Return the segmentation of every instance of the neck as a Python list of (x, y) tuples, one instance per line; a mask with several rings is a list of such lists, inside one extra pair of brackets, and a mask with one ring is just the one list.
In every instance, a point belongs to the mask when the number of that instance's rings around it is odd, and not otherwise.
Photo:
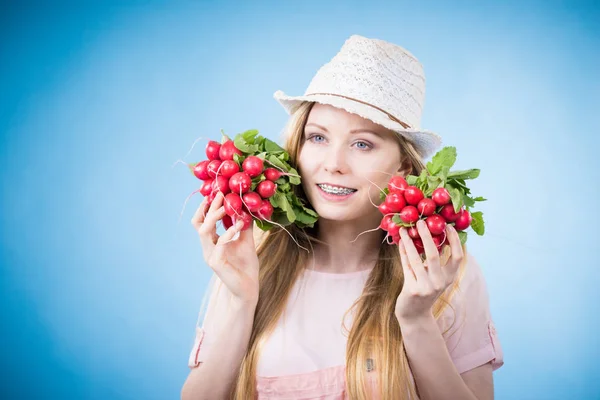
[(363, 223), (356, 221), (346, 221), (342, 222), (320, 219), (318, 225), (317, 238), (325, 244), (318, 243), (314, 247), (314, 265), (310, 264), (309, 267), (319, 271), (333, 273), (347, 273), (370, 269), (375, 265), (381, 246), (384, 235), (380, 229), (370, 232), (364, 232), (377, 228), (376, 224), (371, 221)]

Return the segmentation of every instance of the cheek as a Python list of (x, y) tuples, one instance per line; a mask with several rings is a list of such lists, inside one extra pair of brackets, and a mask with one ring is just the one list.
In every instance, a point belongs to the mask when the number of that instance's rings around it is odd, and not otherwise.
[(315, 157), (311, 157), (306, 153), (301, 152), (299, 155), (297, 164), (299, 171), (304, 179), (305, 179), (312, 175), (315, 167)]
[(396, 173), (398, 169), (396, 166), (391, 166), (388, 164), (383, 165), (374, 163), (372, 168), (365, 171), (363, 175), (367, 179), (365, 181), (369, 188), (368, 192), (372, 200), (377, 204), (379, 204), (379, 197), (380, 189), (385, 189), (392, 175)]

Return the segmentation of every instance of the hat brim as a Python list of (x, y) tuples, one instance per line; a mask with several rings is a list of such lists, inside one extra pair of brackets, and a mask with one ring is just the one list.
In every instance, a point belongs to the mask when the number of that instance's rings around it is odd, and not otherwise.
[(315, 102), (340, 108), (346, 111), (372, 121), (401, 135), (408, 140), (413, 143), (417, 152), (424, 158), (431, 156), (437, 150), (442, 146), (442, 138), (436, 133), (426, 130), (407, 129), (397, 122), (390, 119), (388, 115), (372, 107), (349, 99), (337, 96), (324, 94), (305, 96), (289, 96), (280, 90), (275, 92), (273, 97), (277, 100), (290, 115), (294, 113), (303, 102)]

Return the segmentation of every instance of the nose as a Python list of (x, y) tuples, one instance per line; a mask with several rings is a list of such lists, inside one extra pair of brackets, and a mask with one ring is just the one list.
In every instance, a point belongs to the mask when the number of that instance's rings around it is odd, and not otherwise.
[(335, 173), (344, 174), (349, 171), (348, 159), (348, 155), (346, 153), (346, 149), (342, 146), (330, 146), (328, 151), (325, 154), (325, 159), (323, 163), (325, 170), (330, 173), (335, 174)]

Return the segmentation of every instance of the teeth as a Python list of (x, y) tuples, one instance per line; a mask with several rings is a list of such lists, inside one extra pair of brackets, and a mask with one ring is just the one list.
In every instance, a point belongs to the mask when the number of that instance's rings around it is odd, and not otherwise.
[(317, 185), (323, 190), (326, 192), (333, 194), (349, 194), (354, 192), (357, 190), (345, 188), (335, 187), (328, 185), (322, 184)]

